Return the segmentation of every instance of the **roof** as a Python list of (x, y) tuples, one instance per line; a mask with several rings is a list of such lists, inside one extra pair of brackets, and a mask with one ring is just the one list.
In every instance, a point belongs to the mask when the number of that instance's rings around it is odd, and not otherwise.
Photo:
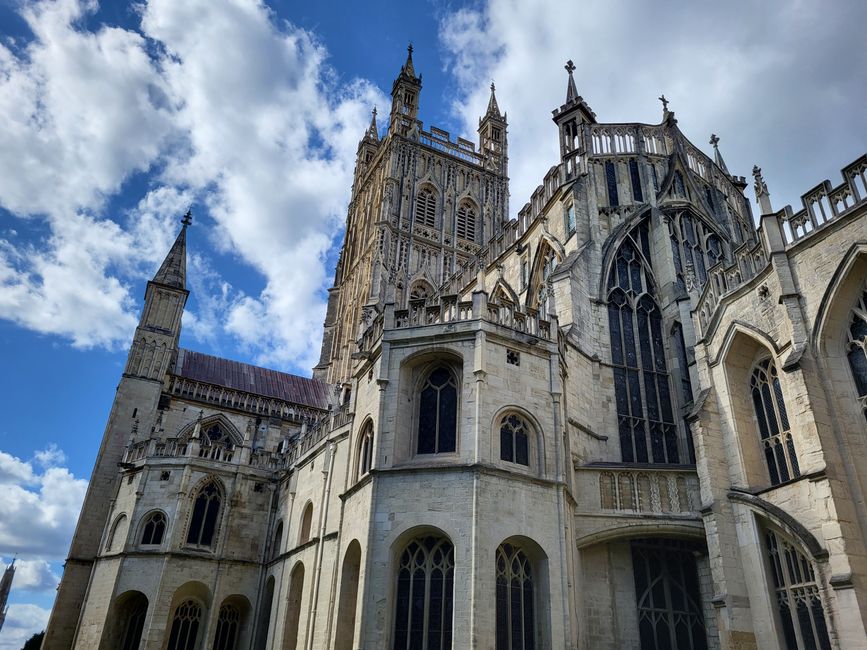
[(327, 410), (332, 386), (317, 380), (259, 367), (236, 361), (221, 358), (190, 350), (180, 349), (174, 374), (182, 377), (268, 397), (276, 398), (288, 402)]

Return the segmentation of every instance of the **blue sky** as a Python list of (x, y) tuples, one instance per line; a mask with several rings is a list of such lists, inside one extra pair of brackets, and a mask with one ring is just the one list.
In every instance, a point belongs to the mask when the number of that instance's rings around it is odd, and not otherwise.
[(761, 164), (777, 209), (827, 178), (837, 185), (841, 167), (867, 151), (867, 53), (862, 44), (867, 5), (859, 0), (839, 0), (831, 14), (821, 0), (714, 3), (520, 0), (337, 3), (263, 2), (252, 0), (148, 0), (132, 3), (86, 0), (0, 0), (0, 261), (0, 410), (0, 484), (9, 496), (0, 507), (0, 558), (7, 563), (16, 552), (21, 566), (0, 648), (16, 648), (44, 623), (143, 297), (144, 287), (176, 234), (181, 214), (192, 204), (195, 222), (188, 236), (190, 297), (181, 342), (186, 347), (307, 375), (317, 356), (325, 297), (341, 236), (356, 146), (377, 104), (383, 126), (390, 88), (412, 40), (416, 70), (424, 74), (420, 118), (471, 140), (494, 78), (500, 106), (509, 113), (511, 212), (515, 214), (558, 156), (550, 111), (565, 99), (565, 60), (575, 60), (578, 89), (603, 122), (659, 122), (663, 91), (687, 136), (708, 153), (710, 132), (719, 134), (721, 150), (732, 172), (748, 176), (753, 164)]

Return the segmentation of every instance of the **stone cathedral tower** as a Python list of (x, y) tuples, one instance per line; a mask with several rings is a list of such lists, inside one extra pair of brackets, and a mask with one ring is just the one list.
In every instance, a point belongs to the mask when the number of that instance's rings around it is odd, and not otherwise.
[(561, 152), (515, 219), (508, 219), (508, 127), (493, 88), (474, 143), (420, 122), (421, 81), (410, 52), (393, 85), (389, 128), (381, 137), (375, 114), (359, 145), (345, 235), (328, 303), (321, 359), (312, 380), (179, 348), (187, 223), (146, 291), (145, 304), (103, 440), (46, 637), (44, 648), (184, 650), (440, 650), (631, 649), (652, 650), (867, 649), (867, 155), (844, 167), (841, 183), (822, 182), (803, 195), (800, 209), (774, 209), (760, 168), (752, 170), (759, 219), (752, 215), (746, 178), (730, 173), (713, 135), (709, 155), (683, 135), (665, 97), (659, 123), (603, 123), (579, 94), (568, 62), (565, 101), (552, 114)]

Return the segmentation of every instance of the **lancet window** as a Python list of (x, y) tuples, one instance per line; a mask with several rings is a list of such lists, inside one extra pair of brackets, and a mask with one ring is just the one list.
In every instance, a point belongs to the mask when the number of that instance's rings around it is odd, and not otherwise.
[(770, 359), (766, 359), (755, 365), (750, 378), (750, 388), (762, 445), (772, 486), (800, 476), (800, 471), (791, 432), (777, 367)]
[(423, 187), (419, 192), (416, 199), (415, 212), (415, 220), (420, 224), (431, 227), (435, 227), (436, 223), (436, 213), (437, 197), (433, 190), (429, 187)]
[(460, 205), (457, 211), (456, 220), (456, 236), (471, 241), (475, 241), (476, 235), (476, 222), (477, 218), (476, 211), (470, 203), (463, 201)]
[(175, 610), (172, 621), (167, 650), (195, 650), (202, 616), (202, 607), (195, 600), (185, 600)]
[(496, 650), (534, 650), (536, 646), (535, 611), (535, 577), (530, 560), (521, 548), (507, 543), (498, 547), (496, 554)]
[(706, 650), (708, 646), (702, 610), (697, 568), (693, 550), (684, 544), (668, 540), (640, 540), (632, 543), (631, 549), (638, 611), (640, 644), (642, 650)]
[(619, 201), (617, 183), (617, 177), (615, 163), (608, 161), (605, 164), (606, 183), (609, 206), (614, 207), (619, 206)]
[(146, 517), (142, 532), (141, 545), (160, 545), (162, 542), (166, 527), (166, 518), (164, 513), (158, 511), (150, 514)]
[(848, 331), (847, 352), (848, 359), (855, 383), (856, 389), (863, 414), (867, 417), (867, 290), (865, 290), (852, 312)]
[(234, 444), (227, 430), (218, 423), (215, 423), (205, 428), (204, 435), (201, 436), (201, 445), (199, 453), (200, 457), (231, 462), (234, 452)]
[(502, 419), (500, 427), (500, 459), (506, 461), (529, 466), (529, 434), (530, 428), (527, 422), (516, 414), (509, 414)]
[(218, 618), (213, 647), (213, 650), (235, 650), (237, 642), (241, 616), (240, 610), (234, 605), (227, 603), (220, 608)]
[(724, 258), (723, 247), (720, 238), (709, 229), (700, 219), (685, 211), (668, 214), (668, 224), (676, 274), (679, 284), (689, 290), (695, 287), (700, 292), (708, 281), (708, 270)]
[(679, 463), (680, 459), (662, 333), (662, 319), (655, 295), (655, 287), (651, 267), (648, 225), (646, 219), (627, 236), (615, 255), (608, 281), (608, 312), (622, 461), (630, 462)]
[(435, 536), (426, 536), (412, 540), (401, 553), (397, 575), (394, 639), (394, 650), (407, 650), (424, 649), (449, 650), (452, 646), (452, 625), (454, 570), (454, 550), (450, 540)]
[(419, 398), (418, 439), (417, 454), (436, 454), (456, 451), (457, 397), (457, 387), (453, 374), (444, 367), (438, 367), (429, 374), (422, 388)]
[(824, 609), (812, 564), (805, 555), (795, 548), (786, 538), (769, 529), (765, 534), (766, 550), (773, 582), (773, 590), (772, 597), (779, 616), (779, 621), (786, 648), (793, 650), (815, 649), (830, 650), (831, 646), (828, 633)]
[(373, 450), (373, 426), (371, 422), (367, 422), (360, 437), (359, 444), (358, 461), (357, 476), (359, 479), (367, 474), (370, 470), (372, 466)]
[(214, 539), (221, 506), (221, 492), (214, 482), (207, 482), (199, 491), (193, 503), (193, 509), (187, 536), (187, 544), (204, 547), (212, 546)]

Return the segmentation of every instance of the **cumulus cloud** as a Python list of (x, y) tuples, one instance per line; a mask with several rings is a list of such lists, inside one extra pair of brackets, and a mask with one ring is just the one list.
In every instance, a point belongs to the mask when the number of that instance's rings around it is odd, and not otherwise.
[[(88, 482), (74, 476), (67, 468), (56, 466), (64, 457), (62, 451), (52, 445), (44, 450), (36, 452), (33, 461), (24, 461), (0, 450), (0, 484), (4, 497), (0, 502), (0, 555), (19, 555), (23, 561), (34, 558), (40, 561), (62, 558), (68, 549)], [(28, 564), (25, 573), (38, 570)]]
[(32, 604), (11, 604), (3, 628), (0, 632), (0, 650), (20, 650), (26, 641), (35, 634), (44, 631), (51, 611)]
[[(55, 574), (47, 561), (38, 559), (36, 560), (16, 560), (13, 586), (15, 591), (42, 592), (52, 591), (56, 588), (59, 581), (59, 576)], [(11, 564), (11, 560), (0, 561), (0, 574)]]
[[(20, 53), (0, 44), (0, 106), (9, 125), (0, 135), (0, 205), (17, 217), (45, 220), (48, 236), (24, 241), (7, 231), (0, 236), (0, 316), (36, 331), (62, 335), (78, 346), (115, 346), (126, 341), (135, 323), (136, 298), (130, 294), (130, 281), (151, 273), (170, 243), (167, 221), (194, 200), (217, 222), (209, 243), (257, 271), (260, 288), (236, 288), (210, 275), (206, 288), (219, 288), (221, 312), (206, 304), (205, 312), (187, 319), (196, 334), (230, 333), (262, 362), (308, 366), (315, 360), (324, 309), (322, 291), (331, 277), (324, 260), (341, 223), (349, 191), (355, 150), (373, 104), (385, 102), (381, 91), (364, 81), (342, 82), (327, 64), (327, 50), (312, 34), (275, 18), (267, 6), (256, 0), (190, 1), (151, 0), (142, 5), (139, 31), (106, 26), (89, 32), (80, 19), (98, 7), (92, 0), (25, 1), (22, 12), (35, 37)], [(106, 203), (130, 177), (145, 173), (151, 185), (139, 204), (124, 215), (104, 215)]]
[(524, 204), (549, 167), (558, 160), (557, 137), (549, 112), (564, 102), (566, 89), (565, 61), (575, 60), (577, 87), (602, 122), (660, 122), (660, 92), (667, 96), (686, 136), (707, 152), (710, 132), (721, 136), (721, 148), (731, 172), (747, 175), (755, 162), (762, 164), (776, 207), (795, 200), (825, 177), (840, 183), (839, 169), (867, 149), (867, 131), (863, 126), (863, 107), (867, 99), (867, 51), (861, 46), (867, 3), (850, 0), (830, 11), (821, 0), (717, 3), (636, 2), (599, 0), (568, 4), (551, 0), (490, 0), (478, 6), (447, 12), (440, 23), (440, 36), (448, 54), (447, 66), (460, 85), (454, 108), (470, 134), (486, 107), (489, 79), (495, 79), (500, 107), (509, 112), (512, 213)]

